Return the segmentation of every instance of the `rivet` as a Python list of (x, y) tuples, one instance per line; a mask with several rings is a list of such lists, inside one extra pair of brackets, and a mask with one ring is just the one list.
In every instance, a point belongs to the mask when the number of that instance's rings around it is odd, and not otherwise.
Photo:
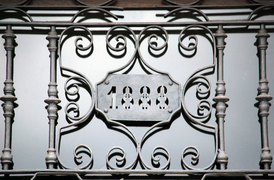
[(170, 81), (169, 84), (171, 87), (173, 84), (173, 82)]
[(107, 81), (106, 79), (105, 84), (108, 85), (109, 83), (108, 79)]
[(104, 109), (104, 112), (107, 113), (108, 113), (108, 109)]
[(171, 113), (174, 111), (170, 108), (169, 110), (168, 108), (168, 112)]

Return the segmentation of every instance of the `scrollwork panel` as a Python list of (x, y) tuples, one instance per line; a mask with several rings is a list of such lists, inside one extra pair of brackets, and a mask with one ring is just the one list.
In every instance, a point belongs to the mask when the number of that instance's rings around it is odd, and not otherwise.
[[(61, 34), (60, 41), (60, 69), (65, 85), (63, 92), (68, 103), (65, 107), (67, 123), (62, 123), (59, 129), (58, 146), (58, 155), (60, 168), (69, 168), (76, 167), (82, 169), (98, 168), (117, 169), (168, 169), (178, 166), (187, 169), (203, 168), (208, 169), (213, 168), (216, 156), (216, 145), (217, 141), (215, 125), (207, 124), (211, 118), (212, 109), (211, 100), (211, 81), (215, 66), (215, 43), (210, 30), (202, 26), (195, 27), (188, 27), (176, 36), (172, 35), (177, 41), (169, 43), (168, 31), (158, 26), (149, 26), (137, 33), (129, 27), (120, 26), (114, 26), (106, 34), (104, 43), (96, 43), (99, 39), (92, 34), (92, 30), (84, 27), (70, 27)], [(199, 49), (200, 38), (206, 41), (212, 51), (213, 63), (207, 63), (199, 69), (193, 72), (183, 65), (177, 66), (187, 60), (190, 65), (193, 58), (198, 54), (206, 51)], [(94, 81), (93, 76), (97, 76), (98, 68), (93, 65), (102, 64), (105, 60), (96, 51), (102, 48), (107, 53), (109, 62), (119, 62), (118, 69), (111, 68), (102, 81)], [(182, 73), (173, 72), (177, 78), (181, 77), (181, 81), (187, 80), (182, 87), (168, 74), (154, 68), (155, 62), (159, 60), (163, 62), (171, 53), (177, 58), (169, 59), (166, 63), (176, 66), (175, 70)], [(153, 109), (169, 114), (166, 118), (155, 119), (156, 114), (151, 116), (146, 122), (138, 124), (139, 119), (134, 116), (125, 113), (133, 110), (137, 112), (142, 111), (144, 116)], [(195, 113), (188, 111), (185, 99), (188, 95), (197, 101)], [(70, 53), (66, 54), (64, 50), (67, 43), (74, 41), (74, 46), (70, 51), (74, 53), (74, 58), (70, 58)], [(182, 49), (189, 51), (194, 50), (194, 56), (182, 56)], [(71, 153), (65, 152), (63, 146), (70, 142)], [(72, 66), (73, 63), (80, 64), (85, 70)], [(208, 144), (212, 144), (212, 148), (207, 148), (208, 152), (202, 152)], [(190, 30), (195, 28), (195, 35), (185, 32)], [(184, 38), (189, 38), (188, 45), (183, 45)], [(116, 119), (108, 113), (121, 114)], [(183, 101), (183, 113), (180, 112), (180, 101)], [(105, 154), (105, 164), (97, 163), (102, 161), (103, 154)], [(192, 134), (196, 137), (194, 141), (188, 137)], [(76, 30), (76, 35), (65, 35)], [(100, 66), (104, 70), (110, 66)], [(106, 103), (100, 104), (105, 97)], [(171, 164), (173, 157), (176, 165)], [(174, 149), (174, 143), (180, 146)], [(71, 138), (74, 133), (78, 138)], [(206, 159), (202, 161), (202, 157), (211, 157)], [(134, 66), (141, 67), (136, 71)], [(197, 29), (207, 30), (206, 33)], [(180, 148), (181, 152), (174, 152)], [(74, 164), (69, 167), (65, 164)], [(65, 156), (70, 156), (69, 161)], [(122, 122), (126, 118), (127, 123)], [(202, 136), (194, 135), (198, 133)], [(207, 138), (202, 137), (207, 134)], [(203, 139), (207, 139), (205, 144)], [(147, 56), (153, 57), (153, 60)], [(118, 81), (121, 76), (122, 80)], [(93, 86), (97, 82), (97, 86)], [(172, 143), (169, 139), (173, 139)], [(170, 134), (165, 134), (170, 131)]]

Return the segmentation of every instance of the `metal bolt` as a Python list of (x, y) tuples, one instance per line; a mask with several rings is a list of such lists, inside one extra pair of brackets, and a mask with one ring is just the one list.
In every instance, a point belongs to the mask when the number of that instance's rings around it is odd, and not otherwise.
[(168, 112), (171, 113), (174, 111), (170, 108), (169, 110), (168, 108)]
[(107, 113), (108, 113), (108, 109), (104, 109), (104, 112)]
[(109, 83), (108, 79), (107, 81), (106, 79), (105, 84), (108, 85)]
[(173, 85), (173, 82), (170, 81), (168, 84), (171, 86)]

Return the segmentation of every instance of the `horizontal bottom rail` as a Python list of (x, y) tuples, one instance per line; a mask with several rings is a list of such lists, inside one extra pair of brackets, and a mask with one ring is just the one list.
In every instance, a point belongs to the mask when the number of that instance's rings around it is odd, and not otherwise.
[[(57, 180), (67, 179), (70, 175), (71, 179), (76, 179), (80, 180), (92, 178), (96, 176), (96, 179), (115, 178), (120, 180), (119, 176), (122, 177), (121, 180), (127, 179), (133, 177), (136, 179), (141, 176), (142, 179), (146, 179), (144, 175), (148, 178), (154, 178), (150, 176), (155, 176), (154, 179), (166, 179), (168, 178), (174, 180), (179, 178), (195, 180), (213, 180), (221, 178), (225, 180), (234, 179), (241, 179), (252, 180), (252, 178), (258, 179), (273, 179), (274, 175), (274, 170), (67, 170), (59, 169), (49, 170), (45, 169), (29, 170), (4, 170), (0, 171), (0, 179), (15, 179), (19, 177), (20, 180), (31, 179), (32, 180), (43, 179), (48, 178), (49, 175), (52, 180), (59, 179)], [(126, 176), (130, 175), (130, 177)]]
[(36, 169), (31, 170), (25, 169), (23, 170), (0, 170), (0, 175), (3, 174), (36, 174), (36, 173), (48, 175), (60, 175), (73, 174), (90, 175), (94, 174), (95, 175), (130, 175), (128, 174), (137, 175), (202, 175), (206, 174), (225, 175), (239, 175), (248, 174), (252, 175), (269, 174), (273, 174), (274, 176), (274, 170), (70, 170), (56, 169), (52, 170), (44, 169)]

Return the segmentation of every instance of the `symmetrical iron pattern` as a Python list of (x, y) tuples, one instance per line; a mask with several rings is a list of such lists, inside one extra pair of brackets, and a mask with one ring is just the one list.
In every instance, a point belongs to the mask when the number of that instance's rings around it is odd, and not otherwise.
[[(194, 21), (142, 22), (116, 22), (108, 19), (112, 18), (116, 20), (121, 16), (114, 15), (110, 10), (122, 8), (111, 6), (113, 0), (93, 6), (78, 0), (74, 1), (83, 7), (72, 16), (70, 21), (35, 21), (27, 11), (29, 0), (26, 0), (14, 6), (0, 6), (0, 26), (6, 28), (3, 37), (5, 41), (4, 47), (7, 54), (6, 77), (4, 93), (2, 97), (5, 121), (5, 134), (4, 147), (1, 159), (3, 174), (18, 174), (29, 173), (34, 174), (33, 180), (39, 175), (54, 175), (59, 174), (74, 175), (81, 180), (80, 174), (198, 174), (203, 175), (202, 179), (211, 176), (220, 176), (225, 175), (250, 177), (246, 174), (274, 174), (274, 172), (270, 170), (273, 158), (270, 152), (268, 131), (269, 101), (273, 98), (269, 93), (268, 81), (266, 77), (266, 54), (268, 33), (266, 29), (267, 25), (274, 25), (274, 20), (256, 20), (257, 16), (263, 16), (265, 11), (273, 13), (273, 3), (266, 4), (253, 0), (258, 7), (250, 13), (246, 20), (211, 20), (203, 10), (203, 6), (197, 8), (200, 0), (195, 1), (186, 5), (167, 0), (162, 0), (169, 5), (167, 13), (163, 15), (164, 18), (173, 17), (180, 20), (183, 11)], [(50, 29), (46, 38), (49, 42), (48, 47), (50, 55), (50, 81), (48, 85), (48, 96), (46, 100), (49, 124), (48, 147), (45, 161), (48, 171), (20, 171), (12, 170), (13, 160), (11, 151), (12, 127), (16, 97), (14, 93), (13, 80), (13, 66), (15, 43), (15, 35), (11, 27), (28, 27), (32, 29), (25, 32), (31, 34), (37, 31), (36, 27), (46, 27)], [(226, 97), (226, 90), (224, 76), (224, 54), (226, 33), (225, 27), (229, 30), (242, 25), (260, 27), (257, 37), (257, 43), (259, 62), (259, 83), (257, 100), (259, 110), (258, 114), (261, 125), (261, 132), (262, 150), (260, 164), (263, 170), (234, 172), (226, 170), (229, 159), (225, 149), (225, 120), (228, 97)], [(112, 147), (106, 154), (106, 170), (91, 169), (94, 162), (94, 155), (92, 150), (87, 144), (80, 144), (74, 148), (74, 162), (79, 165), (77, 171), (63, 162), (61, 149), (63, 136), (81, 130), (81, 126), (87, 125), (94, 116), (102, 120), (108, 128), (124, 134), (132, 143), (135, 149), (135, 155), (132, 162), (128, 162), (125, 149), (119, 146)], [(150, 137), (171, 125), (177, 119), (178, 114), (183, 116), (186, 122), (194, 129), (213, 136), (214, 154), (211, 162), (203, 168), (195, 168), (200, 159), (200, 149), (192, 145), (185, 147), (182, 151), (181, 160), (182, 170), (171, 170), (171, 153), (166, 147), (158, 145), (152, 150), (150, 163), (147, 162), (142, 153), (143, 147)], [(105, 46), (111, 58), (122, 58), (127, 54), (128, 44), (132, 43), (133, 53), (130, 59), (122, 66), (107, 73), (104, 79), (96, 84), (92, 84), (88, 77), (84, 73), (68, 67), (64, 64), (63, 47), (69, 38), (74, 37), (75, 52), (80, 58), (84, 58), (92, 54), (95, 47), (94, 38), (97, 34), (105, 36)], [(141, 46), (147, 42), (147, 51), (153, 57), (160, 57), (164, 55), (168, 48), (175, 47), (183, 57), (194, 57), (198, 47), (198, 36), (204, 37), (211, 46), (212, 63), (197, 69), (189, 75), (184, 84), (180, 84), (169, 74), (161, 71), (151, 66), (145, 56)], [(68, 102), (67, 106), (63, 107), (67, 124), (56, 130), (60, 100), (58, 96), (57, 84), (57, 60), (59, 60), (61, 76), (67, 80), (64, 86), (65, 97)], [(187, 93), (195, 86), (198, 103), (196, 114), (189, 109), (186, 99)], [(84, 99), (90, 104), (85, 113), (81, 112), (81, 108), (79, 104), (81, 89), (88, 94), (90, 99)], [(127, 124), (135, 122), (136, 126), (148, 126), (141, 138), (137, 137)], [(215, 98), (210, 99), (211, 89), (210, 75), (214, 75), (216, 70), (217, 77)], [(86, 22), (82, 21), (94, 18), (88, 16), (90, 13), (105, 22)], [(213, 108), (216, 109), (216, 126), (209, 123), (213, 113)], [(169, 42), (169, 33), (178, 35), (178, 42)], [(89, 158), (87, 163), (78, 162), (82, 159), (81, 153), (87, 154)], [(11, 16), (25, 21), (1, 21)], [(131, 73), (134, 68), (141, 68), (142, 74)], [(191, 155), (191, 164), (185, 159)], [(190, 40), (188, 44), (182, 43), (186, 39)], [(88, 54), (81, 55), (85, 50)], [(142, 168), (136, 170), (137, 165)], [(217, 173), (214, 168), (220, 169)], [(86, 39), (87, 44), (82, 43)], [(212, 106), (211, 101), (216, 102)], [(164, 163), (159, 162), (164, 159)]]

